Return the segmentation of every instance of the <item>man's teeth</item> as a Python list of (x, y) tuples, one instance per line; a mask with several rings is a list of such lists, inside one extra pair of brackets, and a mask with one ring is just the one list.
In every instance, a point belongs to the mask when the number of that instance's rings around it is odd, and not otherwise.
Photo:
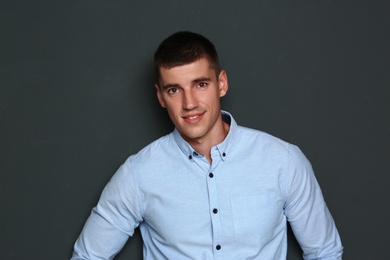
[(190, 118), (188, 119), (192, 120), (198, 118), (200, 116), (192, 116), (187, 118)]

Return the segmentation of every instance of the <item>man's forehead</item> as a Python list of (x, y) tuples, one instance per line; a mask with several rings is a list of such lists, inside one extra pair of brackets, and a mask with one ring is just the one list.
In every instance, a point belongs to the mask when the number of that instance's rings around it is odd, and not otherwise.
[(164, 66), (164, 65), (160, 67), (160, 71), (163, 70), (170, 70), (176, 68), (187, 67), (196, 66), (197, 64), (201, 64), (202, 66), (206, 66), (211, 67), (211, 62), (206, 58), (202, 58), (195, 60), (191, 62), (178, 64), (179, 65), (171, 65), (173, 66), (168, 65)]
[(171, 78), (180, 78), (195, 77), (195, 78), (199, 77), (203, 77), (210, 74), (216, 74), (213, 72), (215, 72), (214, 68), (210, 65), (209, 61), (205, 59), (201, 59), (188, 64), (177, 66), (170, 68), (166, 68), (164, 67), (160, 68), (160, 80), (165, 80)]

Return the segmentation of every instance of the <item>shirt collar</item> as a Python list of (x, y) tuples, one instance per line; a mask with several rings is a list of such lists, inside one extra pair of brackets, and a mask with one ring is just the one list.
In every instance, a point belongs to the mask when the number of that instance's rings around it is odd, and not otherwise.
[[(225, 161), (228, 157), (234, 139), (236, 134), (237, 128), (237, 124), (232, 116), (229, 112), (221, 110), (223, 122), (230, 124), (229, 132), (225, 139), (220, 143), (211, 148), (212, 150), (216, 150), (219, 154), (222, 160)], [(173, 136), (181, 151), (191, 160), (195, 157), (199, 156), (203, 157), (197, 151), (193, 149), (191, 145), (183, 139), (176, 127), (173, 132)]]

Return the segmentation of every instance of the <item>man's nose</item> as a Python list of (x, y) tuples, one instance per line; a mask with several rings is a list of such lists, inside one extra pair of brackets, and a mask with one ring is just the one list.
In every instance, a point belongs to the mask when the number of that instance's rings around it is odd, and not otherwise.
[(184, 92), (183, 101), (183, 109), (190, 110), (196, 108), (198, 106), (198, 102), (196, 97), (192, 90), (189, 90)]

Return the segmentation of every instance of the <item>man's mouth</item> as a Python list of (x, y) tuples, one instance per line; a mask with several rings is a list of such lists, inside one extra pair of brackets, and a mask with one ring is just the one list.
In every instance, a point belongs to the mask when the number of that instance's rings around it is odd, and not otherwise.
[(186, 121), (188, 123), (195, 123), (199, 122), (204, 114), (205, 113), (200, 113), (200, 114), (185, 116), (183, 116), (184, 121)]

